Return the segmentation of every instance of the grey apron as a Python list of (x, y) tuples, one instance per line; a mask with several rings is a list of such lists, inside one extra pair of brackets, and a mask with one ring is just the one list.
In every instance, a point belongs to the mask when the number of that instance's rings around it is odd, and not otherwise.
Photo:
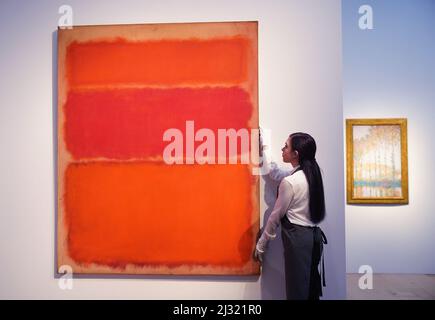
[[(318, 268), (320, 261), (323, 256), (323, 244), (327, 244), (327, 240), (322, 230), (318, 227), (308, 227), (292, 224), (285, 215), (281, 221), (282, 225), (282, 238), (284, 249), (285, 268), (286, 294), (288, 300), (317, 300), (322, 294), (322, 284), (320, 274)], [(322, 270), (323, 286), (326, 286), (325, 278), (324, 261), (322, 260)]]

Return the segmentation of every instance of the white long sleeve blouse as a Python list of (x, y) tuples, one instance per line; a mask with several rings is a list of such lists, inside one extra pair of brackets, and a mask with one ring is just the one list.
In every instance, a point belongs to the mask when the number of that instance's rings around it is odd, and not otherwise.
[(314, 226), (310, 219), (309, 204), (309, 187), (305, 175), (302, 170), (296, 170), (300, 167), (296, 167), (291, 173), (283, 178), (279, 186), (278, 197), (276, 201), (272, 212), (267, 222), (263, 232), (257, 244), (257, 251), (264, 252), (268, 241), (273, 240), (276, 236), (276, 230), (281, 223), (281, 219), (286, 215), (286, 218), (292, 223), (304, 226)]

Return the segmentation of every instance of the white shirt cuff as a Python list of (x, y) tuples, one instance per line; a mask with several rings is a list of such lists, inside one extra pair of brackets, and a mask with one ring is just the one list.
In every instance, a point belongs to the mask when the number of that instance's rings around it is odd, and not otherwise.
[(266, 236), (270, 239), (272, 240), (276, 238), (276, 234), (272, 234), (274, 235), (267, 233), (269, 232), (265, 231)]

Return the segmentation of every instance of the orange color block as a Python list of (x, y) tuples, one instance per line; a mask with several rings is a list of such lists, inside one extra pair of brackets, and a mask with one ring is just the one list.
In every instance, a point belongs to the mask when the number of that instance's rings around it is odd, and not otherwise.
[(113, 41), (72, 42), (68, 47), (66, 57), (68, 83), (72, 89), (83, 86), (120, 85), (130, 84), (153, 85), (186, 85), (239, 84), (247, 80), (248, 72), (248, 50), (252, 50), (251, 42), (245, 38), (236, 36), (231, 38), (203, 40), (196, 39), (186, 40), (170, 40), (131, 42), (122, 39)]
[(155, 163), (135, 162), (92, 162), (90, 163), (72, 163), (68, 165), (65, 178), (65, 207), (69, 256), (77, 263), (83, 266), (92, 263), (118, 268), (124, 268), (129, 264), (141, 266), (163, 266), (175, 267), (185, 265), (193, 265), (227, 267), (240, 267), (249, 262), (254, 248), (256, 231), (252, 223), (252, 191), (255, 184), (248, 165), (167, 165)]

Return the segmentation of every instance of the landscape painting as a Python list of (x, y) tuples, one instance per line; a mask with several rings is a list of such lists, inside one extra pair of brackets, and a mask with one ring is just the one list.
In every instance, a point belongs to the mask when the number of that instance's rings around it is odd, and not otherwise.
[(407, 151), (407, 124), (406, 119), (348, 119), (347, 124), (347, 189), (348, 203), (408, 203)]

